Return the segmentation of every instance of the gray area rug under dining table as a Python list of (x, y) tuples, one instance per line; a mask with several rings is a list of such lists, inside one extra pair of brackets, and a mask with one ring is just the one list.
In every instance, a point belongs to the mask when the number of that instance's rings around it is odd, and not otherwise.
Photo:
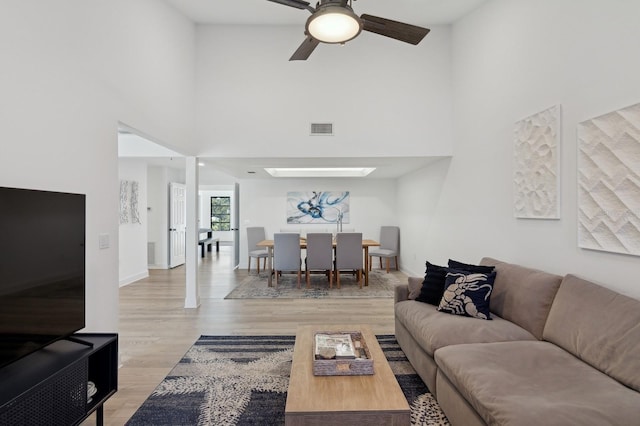
[(392, 274), (388, 274), (384, 271), (374, 270), (369, 273), (369, 285), (359, 288), (355, 276), (350, 274), (341, 274), (341, 288), (338, 289), (334, 279), (333, 288), (329, 289), (329, 284), (326, 276), (321, 274), (312, 274), (310, 288), (306, 289), (306, 281), (303, 273), (299, 290), (297, 286), (297, 276), (293, 274), (284, 274), (279, 278), (278, 287), (268, 287), (268, 273), (261, 271), (260, 275), (253, 272), (228, 294), (224, 299), (257, 299), (284, 298), (288, 299), (309, 298), (393, 298), (395, 286), (400, 284), (399, 280)]

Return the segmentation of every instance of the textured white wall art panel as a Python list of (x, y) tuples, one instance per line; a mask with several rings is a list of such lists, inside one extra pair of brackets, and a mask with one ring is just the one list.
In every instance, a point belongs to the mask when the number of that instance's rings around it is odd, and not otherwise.
[(131, 203), (130, 201), (131, 222), (135, 224), (141, 224), (138, 201), (139, 199), (139, 183), (136, 181), (131, 181)]
[(517, 218), (547, 219), (556, 219), (560, 218), (559, 183), (560, 105), (557, 105), (518, 121), (515, 126), (514, 139), (514, 213)]
[(579, 227), (578, 234), (580, 247), (634, 255), (640, 255), (640, 103), (629, 107), (588, 120), (578, 124), (578, 141)]
[(124, 224), (129, 222), (128, 204), (129, 182), (126, 180), (120, 180), (120, 198), (119, 221), (120, 224)]

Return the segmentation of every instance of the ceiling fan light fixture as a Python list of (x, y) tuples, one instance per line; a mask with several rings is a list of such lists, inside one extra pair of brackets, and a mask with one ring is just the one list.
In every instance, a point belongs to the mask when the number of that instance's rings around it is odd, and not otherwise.
[(308, 19), (306, 26), (307, 33), (317, 40), (326, 43), (343, 43), (356, 37), (362, 30), (362, 22), (358, 16), (347, 6), (330, 6), (322, 7)]

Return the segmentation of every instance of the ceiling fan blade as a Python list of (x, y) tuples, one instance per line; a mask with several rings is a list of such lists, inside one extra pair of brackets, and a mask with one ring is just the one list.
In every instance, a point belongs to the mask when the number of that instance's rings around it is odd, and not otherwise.
[(277, 3), (296, 8), (301, 9), (306, 9), (310, 7), (310, 3), (302, 0), (267, 0)]
[(429, 29), (413, 25), (374, 16), (364, 14), (360, 16), (363, 23), (363, 30), (367, 31), (416, 45), (429, 33)]
[(316, 48), (320, 42), (310, 36), (308, 36), (294, 53), (288, 61), (299, 60), (306, 60)]

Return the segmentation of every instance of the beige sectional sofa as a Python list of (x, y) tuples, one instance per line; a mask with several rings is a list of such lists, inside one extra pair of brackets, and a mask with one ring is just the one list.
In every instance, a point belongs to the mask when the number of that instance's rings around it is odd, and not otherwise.
[(491, 321), (439, 312), (435, 306), (414, 300), (423, 278), (409, 277), (409, 284), (396, 287), (395, 320), (396, 338), (409, 360), (437, 399), (441, 407), (453, 425), (640, 425), (640, 302), (572, 275), (563, 277), (485, 257), (480, 265), (495, 265), (496, 277), (490, 300)]

